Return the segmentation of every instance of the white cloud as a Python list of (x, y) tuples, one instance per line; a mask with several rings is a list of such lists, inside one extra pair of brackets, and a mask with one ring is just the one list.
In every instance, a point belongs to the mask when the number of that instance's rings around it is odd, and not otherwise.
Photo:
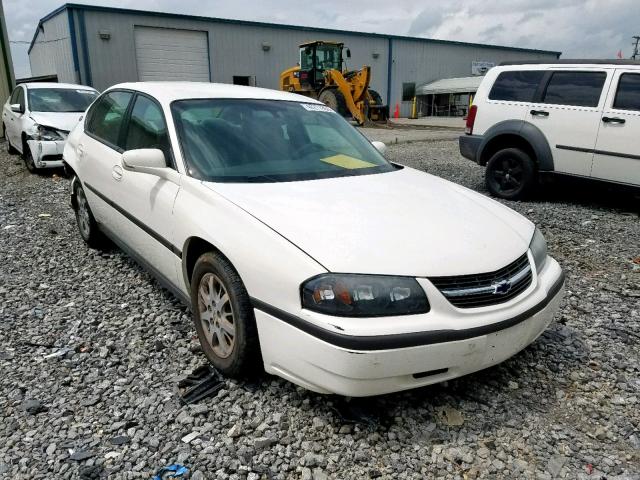
[[(295, 0), (234, 1), (222, 0), (182, 0), (178, 3), (174, 0), (122, 0), (110, 1), (84, 0), (89, 4), (188, 14), (342, 29), (370, 32), (417, 36), (561, 51), (564, 57), (579, 57), (612, 58), (620, 48), (627, 57), (631, 52), (631, 36), (640, 34), (640, 5), (637, 0), (490, 0), (464, 0), (417, 2), (410, 0), (360, 0), (348, 2), (333, 0), (312, 3)], [(39, 19), (61, 5), (64, 0), (3, 0), (10, 41), (30, 41)], [(12, 54), (18, 77), (28, 75), (27, 45), (12, 43)]]

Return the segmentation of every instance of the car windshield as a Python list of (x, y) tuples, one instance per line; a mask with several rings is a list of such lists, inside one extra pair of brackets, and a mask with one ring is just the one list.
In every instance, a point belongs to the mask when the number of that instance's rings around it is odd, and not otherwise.
[(29, 110), (36, 112), (55, 112), (59, 113), (70, 112), (84, 112), (98, 95), (96, 91), (91, 90), (79, 89), (47, 88), (30, 88), (28, 91), (28, 102)]
[(339, 115), (325, 105), (284, 101), (253, 99), (199, 99), (175, 101), (171, 106), (183, 153), (191, 175), (205, 180), (219, 182), (277, 182), (381, 173), (395, 170), (365, 137)]

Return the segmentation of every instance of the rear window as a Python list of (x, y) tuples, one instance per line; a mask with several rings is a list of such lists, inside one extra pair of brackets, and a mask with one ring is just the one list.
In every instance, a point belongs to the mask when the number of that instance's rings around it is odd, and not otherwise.
[(640, 111), (640, 74), (635, 74), (625, 73), (620, 76), (620, 78), (613, 108), (618, 109)]
[(606, 72), (593, 72), (563, 71), (561, 72), (554, 72), (547, 86), (542, 103), (589, 107), (597, 107), (606, 78)]
[(539, 85), (545, 72), (541, 71), (507, 71), (499, 74), (490, 92), (489, 96), (489, 100), (515, 101), (524, 102), (532, 102), (535, 92)]

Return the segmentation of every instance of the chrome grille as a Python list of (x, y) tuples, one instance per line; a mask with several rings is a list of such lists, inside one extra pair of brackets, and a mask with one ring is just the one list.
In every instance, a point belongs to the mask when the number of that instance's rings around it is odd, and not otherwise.
[(518, 295), (528, 288), (532, 280), (532, 272), (526, 252), (525, 254), (507, 266), (494, 272), (459, 276), (437, 277), (428, 278), (452, 304), (459, 308), (470, 308), (494, 305), (506, 302)]

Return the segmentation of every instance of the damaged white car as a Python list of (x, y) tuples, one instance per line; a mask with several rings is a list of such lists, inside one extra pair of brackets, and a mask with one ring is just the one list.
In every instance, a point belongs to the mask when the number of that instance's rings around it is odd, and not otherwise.
[(62, 167), (62, 155), (65, 142), (69, 132), (79, 121), (87, 108), (99, 94), (95, 89), (80, 85), (56, 83), (27, 83), (16, 86), (3, 108), (2, 121), (9, 153), (21, 153), (28, 170), (33, 173), (39, 169)]

